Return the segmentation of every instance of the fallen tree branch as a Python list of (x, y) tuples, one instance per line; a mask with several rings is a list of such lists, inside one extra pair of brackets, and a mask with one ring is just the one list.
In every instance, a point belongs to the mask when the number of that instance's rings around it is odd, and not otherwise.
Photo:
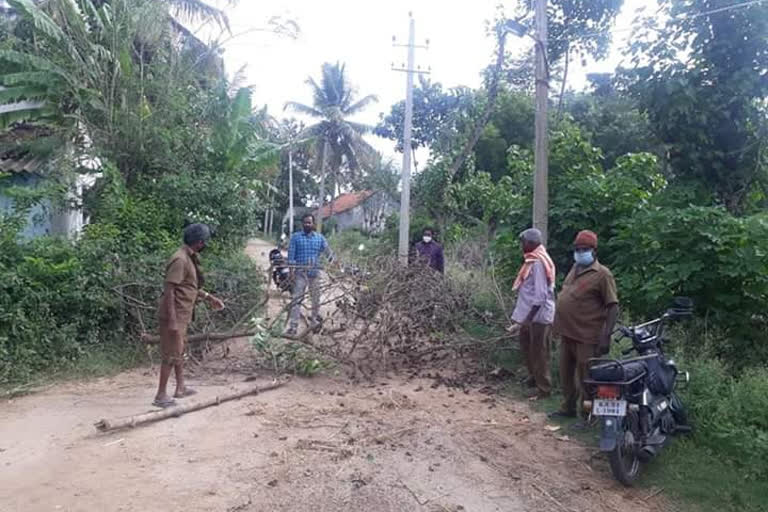
[[(268, 301), (268, 294), (263, 301), (253, 307), (235, 323), (229, 332), (223, 333), (212, 332), (195, 334), (187, 337), (188, 344), (194, 344), (207, 341), (224, 341), (235, 338), (250, 337), (257, 333), (254, 331), (237, 331), (243, 324), (247, 322), (254, 313), (265, 306)], [(159, 344), (160, 340), (160, 335), (145, 333), (141, 335), (141, 340), (147, 344)]]
[(243, 397), (279, 388), (288, 382), (287, 380), (277, 380), (266, 386), (250, 388), (219, 396), (200, 402), (174, 406), (161, 410), (113, 420), (103, 419), (94, 424), (97, 430), (104, 432), (130, 427), (134, 427), (138, 425), (162, 420), (173, 417), (178, 417), (184, 414)]
[[(190, 344), (194, 344), (209, 341), (223, 341), (235, 338), (251, 337), (255, 335), (256, 331), (242, 331), (240, 332), (236, 332), (218, 333), (214, 332), (197, 334), (188, 336), (187, 341)], [(144, 333), (141, 338), (144, 343), (152, 345), (153, 344), (160, 344), (160, 336), (152, 334)]]

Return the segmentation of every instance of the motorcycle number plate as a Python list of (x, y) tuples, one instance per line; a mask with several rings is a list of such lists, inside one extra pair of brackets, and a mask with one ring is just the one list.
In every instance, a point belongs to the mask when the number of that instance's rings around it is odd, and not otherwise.
[(592, 411), (595, 416), (619, 416), (621, 417), (626, 416), (627, 402), (626, 400), (605, 399), (595, 399), (593, 403), (593, 407)]

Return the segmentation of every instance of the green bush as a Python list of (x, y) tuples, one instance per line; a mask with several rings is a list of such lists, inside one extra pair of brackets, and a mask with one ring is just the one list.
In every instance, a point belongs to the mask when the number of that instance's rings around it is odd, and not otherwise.
[(111, 293), (109, 262), (105, 259), (81, 257), (75, 246), (66, 241), (43, 238), (17, 247), (13, 250), (2, 250), (0, 256), (0, 360), (0, 384), (26, 379), (35, 372), (55, 366), (67, 365), (78, 359), (92, 346), (114, 338), (117, 322), (117, 297)]
[[(0, 239), (0, 385), (27, 380), (43, 370), (73, 368), (80, 360), (97, 352), (136, 343), (141, 330), (155, 330), (155, 306), (160, 295), (165, 264), (169, 256), (180, 244), (179, 237), (159, 230), (148, 233), (143, 230), (144, 210), (120, 209), (121, 215), (128, 211), (135, 213), (135, 222), (127, 220), (123, 231), (114, 224), (91, 224), (78, 242), (46, 237), (27, 242), (20, 242), (5, 233)], [(256, 265), (239, 250), (217, 247), (215, 240), (202, 258), (207, 290), (220, 294), (227, 299), (228, 308), (222, 313), (213, 314), (206, 308), (200, 307), (191, 331), (222, 329), (236, 321), (260, 300), (264, 277)], [(118, 290), (139, 300), (145, 305), (139, 308), (123, 302)]]
[(698, 357), (687, 361), (683, 358), (680, 362), (691, 375), (691, 383), (681, 393), (694, 427), (693, 442), (709, 451), (720, 459), (738, 470), (743, 477), (749, 479), (768, 479), (768, 391), (768, 370), (761, 368), (750, 369), (733, 376), (722, 362), (713, 358)]
[(647, 315), (656, 313), (660, 304), (666, 304), (675, 294), (693, 297), (699, 317), (708, 319), (711, 325), (722, 326), (727, 330), (728, 337), (716, 346), (717, 355), (725, 357), (730, 363), (745, 364), (756, 361), (768, 361), (768, 347), (764, 342), (767, 330), (765, 312), (768, 307), (768, 225), (764, 216), (737, 218), (721, 208), (689, 206), (685, 208), (647, 208), (622, 221), (614, 237), (608, 240), (608, 260), (619, 284), (622, 305), (636, 314)]

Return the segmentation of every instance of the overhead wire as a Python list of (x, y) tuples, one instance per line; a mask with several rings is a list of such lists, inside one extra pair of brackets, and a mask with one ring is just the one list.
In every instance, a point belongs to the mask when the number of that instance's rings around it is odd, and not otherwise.
[[(751, 0), (727, 6), (725, 6), (694, 14), (684, 14), (670, 18), (670, 21), (681, 21), (724, 12), (731, 10), (746, 8), (759, 4), (764, 3), (768, 0)], [(603, 36), (608, 33), (612, 34), (631, 31), (635, 29), (636, 25), (633, 26), (599, 32), (595, 32), (584, 34), (580, 37), (583, 38), (599, 36)], [(560, 40), (565, 38), (555, 39)]]

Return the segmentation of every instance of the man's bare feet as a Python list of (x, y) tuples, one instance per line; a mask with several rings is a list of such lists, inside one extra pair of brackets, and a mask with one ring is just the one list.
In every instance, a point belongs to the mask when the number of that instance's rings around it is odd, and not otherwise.
[(191, 396), (197, 394), (197, 391), (191, 388), (187, 387), (186, 386), (183, 390), (179, 390), (177, 389), (174, 395), (174, 398), (183, 398)]

